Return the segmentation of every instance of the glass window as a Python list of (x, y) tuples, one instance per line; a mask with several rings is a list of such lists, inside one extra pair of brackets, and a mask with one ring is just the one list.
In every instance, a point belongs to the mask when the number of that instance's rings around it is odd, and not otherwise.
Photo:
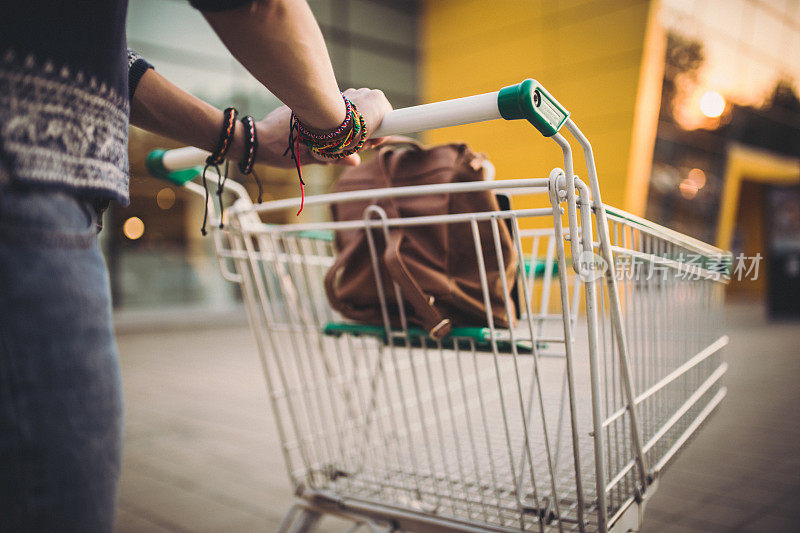
[(667, 49), (660, 112), (646, 215), (656, 221), (709, 242), (715, 242), (728, 154), (732, 145), (752, 146), (764, 151), (796, 157), (800, 150), (800, 64), (798, 54), (789, 52), (800, 48), (800, 5), (796, 2), (762, 2), (750, 0), (711, 0), (700, 2), (681, 0), (662, 0), (661, 20), (667, 31)]

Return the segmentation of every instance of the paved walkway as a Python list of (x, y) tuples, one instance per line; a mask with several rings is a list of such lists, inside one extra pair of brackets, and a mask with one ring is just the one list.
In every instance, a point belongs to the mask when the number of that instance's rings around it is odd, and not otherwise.
[(731, 342), (724, 355), (731, 366), (725, 380), (729, 392), (720, 409), (705, 428), (667, 471), (645, 515), (645, 533), (672, 533), (738, 531), (769, 533), (800, 531), (800, 324), (765, 325), (760, 309), (736, 307), (729, 310), (728, 323)]
[[(254, 344), (246, 327), (226, 327), (214, 329), (189, 329), (175, 332), (123, 333), (119, 337), (126, 401), (127, 426), (118, 525), (118, 532), (181, 531), (216, 532), (274, 531), (292, 499)], [(729, 396), (703, 432), (671, 466), (647, 510), (644, 532), (752, 531), (765, 533), (800, 530), (800, 330), (799, 324), (766, 325), (757, 309), (733, 307), (729, 320), (732, 343), (727, 350)], [(324, 531), (343, 531), (339, 524), (326, 521)]]

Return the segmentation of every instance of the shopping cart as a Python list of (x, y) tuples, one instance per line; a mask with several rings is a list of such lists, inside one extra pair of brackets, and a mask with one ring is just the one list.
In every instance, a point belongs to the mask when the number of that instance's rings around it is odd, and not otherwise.
[[(375, 135), (405, 133), (493, 119), (526, 119), (561, 148), (565, 167), (551, 170), (549, 177), (382, 189), (310, 196), (305, 208), (323, 211), (339, 201), (373, 200), (361, 220), (265, 224), (260, 216), (298, 209), (298, 198), (252, 204), (244, 187), (230, 180), (225, 188), (238, 197), (225, 212), (225, 227), (212, 233), (223, 277), (240, 285), (261, 359), (289, 477), (298, 499), (279, 530), (308, 531), (327, 513), (352, 518), (355, 529), (423, 531), (638, 531), (646, 503), (657, 487), (659, 476), (724, 398), (722, 350), (729, 340), (722, 332), (723, 294), (730, 254), (602, 203), (591, 147), (565, 109), (535, 81), (528, 80), (497, 92), (391, 111)], [(491, 257), (504, 272), (499, 226), (508, 225), (519, 258), (514, 290), (501, 275), (509, 316), (519, 310), (517, 325), (507, 330), (495, 326), (491, 311), (482, 325), (456, 327), (440, 341), (407, 323), (399, 287), (378, 287), (398, 294), (397, 318), (382, 299), (383, 324), (357, 324), (341, 319), (326, 302), (323, 279), (334, 259), (333, 232), (344, 229), (362, 229), (371, 244), (369, 258), (378, 284), (382, 282), (375, 238), (400, 225), (467, 224), (474, 239), (458, 243), (472, 259), (488, 306), (486, 260)], [(397, 219), (387, 217), (377, 201), (389, 197), (466, 193), (489, 189), (513, 198), (510, 210)], [(192, 181), (207, 153), (191, 148), (151, 153), (147, 163), (152, 173), (203, 194), (205, 189)], [(574, 175), (571, 144), (558, 132), (564, 126), (582, 148), (588, 169), (588, 183)], [(481, 242), (479, 228), (491, 228), (493, 247)]]

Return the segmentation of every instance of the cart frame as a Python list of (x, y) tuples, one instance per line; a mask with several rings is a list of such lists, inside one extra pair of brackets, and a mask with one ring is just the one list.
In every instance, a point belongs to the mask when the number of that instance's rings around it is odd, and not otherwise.
[[(637, 531), (660, 474), (724, 398), (727, 390), (719, 384), (728, 366), (719, 357), (729, 338), (722, 333), (721, 292), (730, 263), (729, 253), (603, 204), (591, 144), (560, 104), (533, 79), (497, 92), (389, 112), (375, 135), (403, 133), (499, 118), (526, 119), (561, 148), (564, 168), (552, 169), (548, 178), (405, 187), (311, 196), (304, 201), (308, 208), (364, 198), (373, 201), (358, 221), (264, 225), (259, 216), (298, 207), (298, 198), (253, 205), (244, 187), (229, 180), (225, 186), (237, 196), (223, 229), (211, 228), (223, 277), (240, 284), (261, 358), (290, 478), (299, 499), (279, 530), (310, 531), (323, 514), (347, 515), (359, 527), (390, 531)], [(398, 287), (382, 287), (376, 238), (398, 225), (470, 224), (478, 275), (489, 306), (485, 260), (492, 253), (504, 271), (498, 233), (500, 224), (508, 224), (520, 259), (546, 248), (538, 312), (534, 312), (533, 276), (521, 260), (518, 270), (520, 327), (501, 331), (487, 312), (486, 362), (493, 361), (505, 436), (498, 437), (487, 428), (480, 366), (475, 362), (474, 383), (462, 375), (460, 345), (477, 361), (476, 339), (455, 335), (452, 344), (430, 343), (408, 325), (400, 303), (400, 332), (393, 328), (388, 304), (382, 299), (383, 325), (372, 332), (324, 327), (332, 312), (318, 296), (320, 278), (333, 255), (332, 245), (318, 239), (319, 232), (358, 228), (366, 232), (379, 293), (395, 289), (398, 303), (403, 301)], [(480, 189), (546, 198), (546, 207), (390, 220), (377, 203), (382, 198), (446, 193), (461, 194)], [(194, 148), (152, 153), (147, 165), (153, 174), (205, 194), (186, 169), (201, 163), (207, 154)], [(548, 408), (541, 361), (548, 341), (562, 347), (563, 379), (555, 411)], [(477, 463), (466, 476), (460, 443), (469, 441), (475, 459), (481, 447), (472, 442), (482, 431), (471, 427), (469, 390), (477, 395), (483, 415), (488, 468)], [(282, 359), (281, 335), (287, 335), (296, 359), (309, 358), (291, 368), (313, 384), (292, 386)], [(560, 335), (548, 339), (544, 332), (554, 278), (558, 281)], [(588, 184), (574, 174), (572, 146), (560, 132), (563, 126), (579, 144), (587, 164)], [(408, 445), (408, 471), (383, 464), (395, 449), (389, 437)], [(493, 462), (492, 439), (507, 446), (511, 474), (502, 474)], [(431, 450), (447, 442), (455, 445), (460, 476), (450, 473), (444, 450), (439, 461)], [(355, 461), (343, 435), (350, 430), (364, 436), (363, 463)], [(496, 249), (483, 251), (478, 234), (480, 223), (492, 228)], [(495, 487), (504, 486), (493, 504), (478, 479), (490, 472)], [(522, 228), (520, 221), (549, 219), (553, 226), (545, 232)], [(570, 452), (573, 472), (562, 479), (558, 456)], [(346, 372), (352, 372), (356, 393), (336, 388)], [(398, 399), (391, 399), (386, 375), (395, 372)], [(324, 354), (335, 349), (342, 367), (338, 372)], [(582, 348), (588, 356), (588, 380), (581, 378)], [(657, 267), (667, 273), (661, 278), (639, 279)], [(708, 316), (679, 317), (695, 305)], [(427, 370), (428, 388), (422, 386), (415, 365)], [(462, 410), (454, 409), (454, 391), (463, 394)], [(537, 464), (534, 442), (542, 444), (544, 460)], [(422, 405), (444, 412), (432, 421)], [(435, 372), (447, 391), (437, 397)], [(327, 450), (315, 452), (318, 441), (325, 434)], [(431, 371), (430, 358), (440, 358), (441, 370)], [(385, 448), (372, 459), (369, 444)], [(450, 496), (434, 494), (440, 486), (449, 487)], [(588, 381), (589, 405), (580, 403)], [(312, 426), (334, 425), (328, 434)], [(541, 425), (532, 432), (531, 422), (538, 415)], [(407, 430), (377, 428), (392, 423)], [(505, 301), (509, 317), (514, 311), (509, 298)], [(356, 357), (369, 369), (356, 370)], [(408, 401), (420, 412), (408, 415)], [(461, 380), (446, 376), (457, 368)], [(326, 403), (343, 405), (325, 412)], [(501, 275), (504, 293), (512, 291)], [(508, 475), (504, 485), (493, 478)], [(403, 390), (404, 378), (414, 389)], [(291, 301), (308, 309), (292, 309)], [(521, 433), (512, 437), (511, 425)]]

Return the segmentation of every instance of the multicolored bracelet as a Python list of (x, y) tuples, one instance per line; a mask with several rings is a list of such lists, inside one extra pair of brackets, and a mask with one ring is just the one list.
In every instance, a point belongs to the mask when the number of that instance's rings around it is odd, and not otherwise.
[[(321, 156), (331, 159), (340, 159), (356, 153), (363, 147), (368, 135), (366, 124), (364, 118), (352, 103), (353, 127), (345, 138), (340, 143), (325, 145), (321, 145), (305, 142), (309, 149)], [(354, 145), (350, 146), (355, 138), (358, 138), (358, 142)]]
[[(301, 203), (298, 215), (302, 212), (304, 204), (305, 185), (302, 174), (301, 164), (299, 158), (299, 148), (301, 143), (305, 145), (314, 153), (329, 159), (340, 159), (355, 153), (363, 147), (368, 134), (365, 121), (355, 104), (342, 94), (346, 109), (346, 115), (344, 121), (336, 128), (328, 132), (320, 133), (313, 132), (303, 125), (293, 112), (290, 118), (289, 133), (289, 145), (284, 153), (284, 156), (291, 152), (291, 157), (295, 164), (301, 189)], [(355, 145), (351, 146), (355, 138), (359, 138)]]
[(351, 110), (352, 104), (349, 99), (340, 92), (345, 104), (346, 115), (344, 121), (336, 128), (330, 131), (323, 133), (316, 133), (303, 124), (298, 119), (297, 124), (298, 130), (301, 140), (309, 140), (319, 142), (324, 142), (337, 139), (345, 134), (352, 124), (352, 115)]
[(361, 129), (361, 125), (357, 115), (351, 109), (351, 118), (353, 125), (347, 132), (344, 138), (338, 140), (326, 142), (310, 141), (303, 138), (303, 142), (313, 151), (320, 154), (334, 154), (342, 152), (351, 144), (353, 139), (358, 135)]

